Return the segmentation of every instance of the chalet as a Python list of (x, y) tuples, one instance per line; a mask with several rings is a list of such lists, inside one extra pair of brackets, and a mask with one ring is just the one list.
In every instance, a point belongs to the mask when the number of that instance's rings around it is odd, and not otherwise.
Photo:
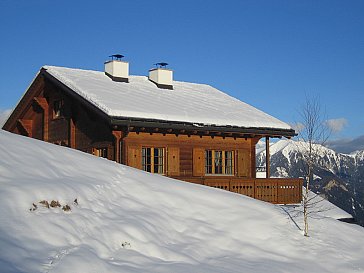
[(118, 56), (105, 63), (104, 72), (49, 66), (42, 67), (4, 125), (2, 129), (18, 134), (69, 147), (153, 173), (163, 175), (190, 182), (221, 188), (273, 203), (297, 203), (301, 201), (301, 191), (302, 181), (298, 179), (285, 179), (269, 178), (269, 156), (267, 156), (267, 178), (256, 178), (255, 149), (257, 142), (262, 138), (266, 139), (267, 154), (269, 155), (269, 138), (294, 137), (296, 132), (287, 124), (259, 110), (208, 85), (173, 80), (173, 71), (166, 68), (164, 63), (149, 71), (149, 76), (129, 76), (129, 64)]

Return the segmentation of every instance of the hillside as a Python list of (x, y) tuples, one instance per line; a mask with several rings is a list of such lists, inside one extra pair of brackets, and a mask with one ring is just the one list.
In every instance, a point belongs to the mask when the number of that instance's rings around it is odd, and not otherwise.
[[(353, 215), (362, 226), (364, 223), (364, 151), (358, 151), (349, 155), (335, 152), (335, 151), (326, 147), (318, 145), (320, 152), (316, 161), (316, 165), (314, 169), (314, 182), (311, 188), (314, 192), (319, 194), (346, 211)], [(303, 170), (304, 165), (299, 147), (301, 143), (291, 140), (281, 140), (271, 145), (270, 149), (271, 157), (271, 175), (277, 177), (302, 177), (306, 174)], [(257, 156), (257, 165), (265, 165), (265, 150), (261, 149)]]
[[(242, 272), (364, 272), (364, 228), (340, 222), (332, 218), (317, 215), (311, 219), (311, 236), (307, 238), (281, 207), (255, 200), (248, 197), (216, 189), (187, 183), (143, 172), (77, 151), (0, 131), (0, 272), (65, 272), (162, 272), (236, 273)], [(40, 204), (41, 200), (58, 201), (62, 206), (68, 204), (72, 210), (64, 212), (60, 207), (48, 208)], [(301, 217), (293, 217), (298, 226), (302, 226)]]

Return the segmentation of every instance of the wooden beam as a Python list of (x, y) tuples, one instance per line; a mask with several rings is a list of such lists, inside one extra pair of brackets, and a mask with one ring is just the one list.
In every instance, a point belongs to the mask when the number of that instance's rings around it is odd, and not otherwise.
[(115, 158), (114, 158), (116, 162), (121, 163), (121, 159), (120, 152), (121, 151), (120, 146), (120, 141), (123, 135), (121, 131), (114, 131), (113, 129), (112, 133), (115, 139)]
[(48, 110), (48, 103), (46, 99), (42, 97), (34, 97), (33, 100), (44, 110)]
[(270, 151), (269, 138), (267, 135), (266, 140), (266, 178), (270, 178)]
[(48, 138), (49, 126), (49, 105), (47, 100), (43, 97), (34, 97), (33, 99), (35, 103), (39, 105), (39, 107), (41, 107), (43, 111), (43, 139), (44, 141), (48, 141), (49, 137)]
[(24, 130), (27, 134), (28, 137), (32, 137), (32, 120), (21, 119), (17, 119), (18, 123)]
[(70, 147), (75, 149), (76, 147), (76, 127), (74, 121), (74, 119), (72, 118), (70, 118), (69, 123), (70, 123), (69, 126), (70, 134), (69, 136), (70, 140), (69, 138), (69, 143)]

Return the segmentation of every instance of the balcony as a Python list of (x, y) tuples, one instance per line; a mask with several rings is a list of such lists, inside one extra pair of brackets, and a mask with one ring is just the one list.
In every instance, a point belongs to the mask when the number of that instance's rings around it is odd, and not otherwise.
[(302, 198), (302, 191), (303, 179), (277, 178), (248, 178), (226, 177), (179, 177), (178, 179), (221, 189), (249, 196), (256, 199), (276, 204), (296, 204), (301, 202)]

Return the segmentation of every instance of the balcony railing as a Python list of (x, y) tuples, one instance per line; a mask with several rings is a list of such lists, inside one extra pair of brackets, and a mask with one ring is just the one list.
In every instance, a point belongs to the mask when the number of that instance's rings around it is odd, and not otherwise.
[(302, 199), (302, 187), (303, 181), (302, 179), (276, 178), (253, 178), (221, 177), (203, 177), (199, 178), (191, 177), (180, 177), (179, 179), (190, 182), (222, 189), (246, 195), (256, 199), (276, 204), (293, 204), (300, 203)]

